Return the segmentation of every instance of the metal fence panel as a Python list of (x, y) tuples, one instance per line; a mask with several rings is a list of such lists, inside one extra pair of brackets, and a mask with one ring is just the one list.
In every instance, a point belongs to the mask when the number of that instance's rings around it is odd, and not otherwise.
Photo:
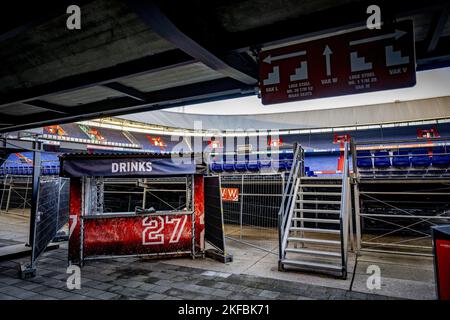
[(69, 211), (69, 183), (67, 178), (42, 178), (41, 176), (39, 183), (39, 188), (35, 228), (35, 232), (32, 245), (32, 266), (55, 236), (58, 231), (66, 224), (68, 223)]
[(263, 250), (271, 252), (276, 254), (278, 249), (278, 213), (280, 208), (284, 184), (284, 174), (273, 174), (269, 175), (253, 174), (244, 174), (240, 175), (221, 175), (221, 181), (225, 229), (225, 234), (228, 239), (238, 241)]
[(357, 200), (360, 206), (358, 214), (360, 223), (361, 234), (359, 239), (362, 251), (415, 255), (432, 256), (432, 245), (431, 226), (450, 223), (450, 205), (447, 199), (450, 195), (450, 187), (445, 183), (413, 183), (405, 181), (401, 183), (360, 184)]
[(7, 175), (0, 178), (0, 212), (9, 213), (20, 214), (24, 215), (29, 214), (29, 210), (31, 206), (31, 194), (32, 192), (31, 177), (27, 176), (17, 176)]
[(56, 230), (58, 231), (60, 230), (68, 223), (69, 219), (70, 201), (69, 203), (70, 197), (70, 179), (66, 178), (59, 178), (60, 182), (59, 187), (59, 197), (58, 218)]
[(189, 179), (185, 177), (163, 177), (159, 178), (147, 178), (143, 179), (133, 178), (106, 178), (102, 180), (101, 188), (99, 190), (99, 178), (92, 179), (96, 187), (92, 189), (93, 200), (96, 199), (97, 204), (91, 208), (97, 208), (95, 211), (99, 213), (130, 212), (134, 211), (136, 207), (153, 208), (158, 211), (169, 210), (181, 210), (189, 206)]
[(205, 177), (204, 187), (205, 191), (205, 199), (208, 199), (205, 202), (205, 239), (212, 245), (223, 252), (225, 255), (225, 242), (223, 228), (224, 222), (222, 205), (222, 201), (220, 191), (220, 177), (216, 176), (210, 177)]

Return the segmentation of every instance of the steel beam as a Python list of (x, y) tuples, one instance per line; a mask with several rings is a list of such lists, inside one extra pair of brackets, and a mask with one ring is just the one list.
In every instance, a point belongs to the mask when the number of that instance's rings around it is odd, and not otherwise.
[(18, 119), (16, 117), (4, 114), (1, 113), (1, 109), (0, 111), (0, 128), (3, 127), (9, 126), (17, 123)]
[(146, 101), (141, 101), (134, 98), (126, 97), (122, 97), (85, 104), (74, 108), (74, 113), (65, 115), (52, 112), (45, 112), (17, 118), (19, 122), (14, 125), (4, 127), (0, 127), (0, 132), (6, 132), (14, 130), (20, 130), (58, 123), (59, 124), (70, 122), (81, 121), (85, 119), (139, 112), (156, 110), (183, 105), (247, 96), (255, 94), (255, 87), (244, 85), (238, 81), (226, 78), (218, 79), (161, 90), (149, 93)]
[(428, 37), (429, 41), (428, 42), (427, 53), (431, 52), (435, 50), (439, 40), (443, 32), (449, 16), (450, 12), (450, 6), (445, 6), (444, 8), (440, 10), (436, 13), (436, 17), (433, 20)]
[(257, 79), (254, 77), (228, 64), (209, 50), (203, 47), (193, 39), (189, 37), (178, 28), (160, 9), (153, 1), (128, 0), (127, 2), (130, 8), (135, 11), (138, 16), (155, 32), (159, 34), (163, 38), (174, 44), (178, 48), (200, 61), (212, 69), (223, 74), (224, 75), (249, 85), (253, 85), (257, 83)]
[(146, 94), (134, 88), (127, 86), (124, 85), (118, 82), (113, 82), (109, 83), (103, 84), (103, 86), (116, 91), (124, 94), (128, 96), (129, 97), (142, 101), (147, 101), (148, 98)]
[(46, 101), (40, 100), (30, 100), (23, 103), (29, 105), (52, 111), (56, 113), (63, 114), (72, 114), (73, 112), (70, 107), (63, 106), (51, 103)]

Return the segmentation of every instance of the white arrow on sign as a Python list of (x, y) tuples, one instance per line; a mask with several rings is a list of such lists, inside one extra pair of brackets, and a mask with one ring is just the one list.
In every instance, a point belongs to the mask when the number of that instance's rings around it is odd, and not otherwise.
[(352, 41), (349, 42), (350, 46), (362, 44), (391, 38), (395, 38), (395, 40), (399, 39), (401, 37), (406, 34), (407, 34), (407, 32), (400, 30), (396, 29), (395, 32), (388, 34), (363, 39)]
[(298, 56), (306, 55), (306, 51), (296, 51), (298, 52), (294, 52), (277, 56), (271, 57), (273, 56), (269, 55), (265, 58), (264, 57), (263, 62), (270, 64), (273, 62), (271, 61), (276, 61), (290, 58)]
[(330, 49), (328, 45), (327, 44), (323, 52), (324, 57), (325, 55), (326, 65), (326, 72), (327, 76), (331, 76), (331, 61), (330, 57), (333, 53), (331, 49)]

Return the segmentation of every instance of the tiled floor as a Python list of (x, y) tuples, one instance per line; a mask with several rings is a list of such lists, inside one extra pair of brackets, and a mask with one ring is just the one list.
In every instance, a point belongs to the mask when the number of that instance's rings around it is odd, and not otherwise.
[[(318, 274), (291, 271), (281, 272), (277, 271), (277, 256), (233, 241), (228, 241), (228, 249), (234, 256), (234, 262), (225, 264), (209, 259), (191, 259), (187, 258), (160, 260), (130, 258), (89, 261), (81, 270), (81, 289), (68, 290), (67, 285), (67, 243), (62, 243), (59, 249), (47, 252), (38, 260), (37, 277), (25, 280), (18, 279), (19, 264), (29, 262), (29, 257), (0, 262), (0, 299), (210, 299), (372, 299), (391, 299), (395, 298), (434, 299), (434, 287), (431, 261), (420, 258), (381, 257), (376, 255), (364, 255), (359, 258), (354, 272), (356, 257), (352, 255), (349, 278), (345, 280)], [(16, 243), (17, 239), (26, 239), (27, 223), (16, 217), (4, 217), (0, 216), (0, 231), (5, 236), (0, 244)], [(368, 276), (366, 269), (369, 264), (378, 264), (382, 272), (382, 285), (380, 290), (368, 290), (366, 284)], [(14, 240), (4, 238), (9, 234)]]
[(28, 217), (21, 215), (0, 213), (0, 240), (8, 240), (17, 241), (18, 243), (23, 242), (21, 243), (27, 242), (28, 238), (29, 230), (29, 226)]
[(280, 299), (302, 300), (307, 299), (388, 299), (380, 295), (360, 293), (337, 288), (332, 288), (289, 281), (243, 274), (233, 274), (225, 272), (218, 273), (202, 269), (176, 265), (162, 261), (155, 261), (130, 258), (122, 259), (91, 261), (82, 268), (81, 277), (81, 289), (68, 290), (66, 283), (67, 254), (66, 244), (59, 249), (46, 252), (39, 262), (37, 276), (26, 280), (19, 279), (17, 275), (18, 265), (29, 260), (25, 258), (0, 263), (0, 299), (143, 299), (193, 299), (204, 300), (229, 299), (233, 300)]

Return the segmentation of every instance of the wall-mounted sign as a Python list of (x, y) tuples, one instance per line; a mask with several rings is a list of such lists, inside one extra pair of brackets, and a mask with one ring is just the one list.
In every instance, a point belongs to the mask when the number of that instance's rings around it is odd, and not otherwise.
[(221, 188), (222, 198), (223, 201), (238, 202), (239, 200), (239, 188)]
[(414, 86), (416, 83), (414, 38), (412, 21), (408, 20), (390, 25), (386, 25), (379, 29), (370, 30), (366, 29), (293, 45), (260, 52), (260, 84), (262, 104), (270, 104), (368, 92)]
[(283, 142), (281, 137), (279, 138), (273, 138), (269, 137), (268, 140), (268, 146), (271, 147), (276, 147), (274, 148), (278, 147), (283, 146)]
[(44, 127), (44, 131), (49, 134), (61, 136), (66, 136), (67, 134), (64, 130), (60, 125), (54, 125), (50, 126), (46, 126)]
[(158, 147), (162, 150), (164, 150), (167, 146), (167, 145), (164, 140), (160, 137), (153, 137), (149, 135), (146, 135), (147, 138), (152, 146)]
[(208, 141), (208, 146), (212, 149), (223, 149), (223, 142), (220, 140), (212, 140), (212, 139)]

